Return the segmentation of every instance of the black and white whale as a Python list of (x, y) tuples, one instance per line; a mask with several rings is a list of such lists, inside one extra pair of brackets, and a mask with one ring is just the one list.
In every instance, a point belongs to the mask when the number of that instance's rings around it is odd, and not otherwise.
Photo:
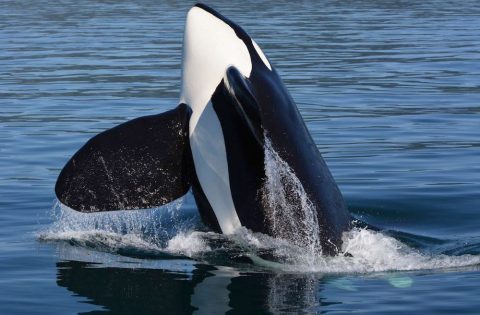
[(315, 208), (320, 228), (320, 240), (324, 252), (333, 254), (341, 243), (341, 233), (350, 228), (351, 219), (341, 193), (310, 134), (295, 104), (279, 76), (255, 41), (240, 27), (205, 5), (197, 4), (188, 13), (185, 26), (181, 94), (177, 108), (161, 114), (137, 118), (101, 133), (89, 140), (68, 162), (59, 175), (55, 191), (60, 202), (77, 211), (89, 212), (152, 208), (166, 204), (182, 196), (192, 189), (202, 220), (214, 231), (231, 234), (243, 226), (255, 232), (274, 234), (266, 219), (266, 208), (260, 192), (265, 179), (264, 154), (265, 136), (269, 139), (272, 147), (294, 172)]

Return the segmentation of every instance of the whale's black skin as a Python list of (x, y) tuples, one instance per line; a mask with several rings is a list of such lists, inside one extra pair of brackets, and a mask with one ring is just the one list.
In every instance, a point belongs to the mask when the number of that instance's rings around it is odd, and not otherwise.
[(136, 118), (101, 133), (90, 139), (67, 163), (60, 173), (55, 186), (56, 195), (61, 202), (75, 210), (86, 212), (139, 209), (151, 208), (165, 204), (182, 196), (189, 190), (192, 170), (191, 154), (188, 143), (188, 123), (191, 113), (190, 108), (184, 104), (180, 104), (177, 108), (161, 114)]
[[(321, 233), (320, 237), (324, 254), (335, 254), (340, 247), (342, 233), (351, 227), (351, 218), (341, 193), (308, 130), (294, 102), (274, 68), (269, 68), (258, 54), (251, 39), (243, 29), (207, 6), (198, 3), (196, 6), (210, 13), (230, 26), (244, 43), (250, 56), (252, 67), (249, 77), (244, 76), (234, 65), (227, 69), (224, 78), (219, 83), (210, 99), (222, 130), (228, 167), (228, 176), (232, 199), (241, 225), (255, 232), (274, 234), (265, 217), (267, 212), (262, 201), (261, 190), (265, 180), (264, 145), (266, 135), (277, 153), (291, 167), (316, 210)], [(188, 122), (191, 114), (182, 103), (176, 109), (160, 115), (137, 119), (107, 131), (95, 137), (76, 153), (62, 171), (57, 181), (56, 194), (60, 201), (76, 210), (86, 212), (147, 208), (163, 205), (183, 195), (191, 187), (203, 221), (214, 231), (221, 232), (220, 224), (196, 174), (188, 137)], [(135, 159), (140, 159), (143, 163), (136, 163)], [(161, 126), (155, 126), (154, 122), (158, 122)], [(128, 179), (133, 174), (133, 180)]]
[[(321, 237), (325, 252), (334, 252), (341, 242), (341, 233), (350, 228), (351, 219), (341, 193), (309, 133), (297, 108), (275, 72), (258, 70), (256, 67), (250, 79), (245, 78), (235, 69), (228, 69), (228, 83), (222, 82), (212, 96), (212, 103), (220, 119), (225, 140), (233, 200), (241, 223), (256, 232), (272, 234), (269, 226), (265, 224), (265, 212), (260, 193), (265, 178), (264, 159), (264, 147), (257, 142), (265, 140), (257, 136), (257, 130), (261, 129), (269, 139), (277, 154), (289, 164), (302, 184), (309, 198), (317, 209), (318, 220), (321, 226)], [(254, 114), (241, 114), (239, 107), (259, 110)], [(244, 86), (249, 87), (251, 95), (247, 97), (234, 97), (235, 94), (245, 93)], [(238, 99), (252, 100), (254, 104), (239, 104)], [(232, 82), (246, 81), (239, 85)], [(257, 91), (254, 87), (261, 87)]]
[(267, 135), (279, 156), (289, 164), (302, 184), (308, 196), (317, 209), (318, 220), (321, 227), (321, 239), (324, 252), (335, 253), (341, 243), (342, 233), (351, 227), (351, 218), (342, 195), (306, 126), (294, 102), (274, 68), (270, 70), (261, 59), (254, 47), (250, 38), (243, 29), (214, 10), (199, 3), (198, 6), (208, 11), (232, 27), (237, 35), (245, 44), (251, 57), (252, 71), (249, 78), (244, 77), (238, 70), (232, 67), (227, 70), (226, 77), (219, 85), (212, 97), (212, 102), (220, 120), (225, 140), (233, 200), (242, 225), (259, 232), (270, 234), (269, 227), (263, 224), (265, 211), (258, 192), (261, 188), (265, 174), (264, 169), (263, 146), (259, 146), (258, 142), (263, 141), (263, 132)]

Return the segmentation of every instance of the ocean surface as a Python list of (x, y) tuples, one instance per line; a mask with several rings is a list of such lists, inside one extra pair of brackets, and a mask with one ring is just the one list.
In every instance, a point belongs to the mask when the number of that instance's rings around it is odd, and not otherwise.
[[(305, 251), (283, 241), (243, 230), (229, 238), (204, 230), (191, 195), (159, 209), (88, 215), (62, 208), (55, 202), (54, 183), (65, 162), (93, 135), (132, 118), (163, 112), (178, 105), (184, 20), (191, 3), (168, 1), (20, 1), (0, 0), (0, 314), (321, 314), (480, 314), (480, 1), (287, 1), (249, 2), (214, 1), (207, 3), (242, 26), (257, 41), (284, 80), (355, 217), (381, 230), (356, 229), (344, 235), (344, 249), (353, 256), (327, 257)], [(281, 261), (262, 260), (257, 254), (267, 250), (282, 257)]]

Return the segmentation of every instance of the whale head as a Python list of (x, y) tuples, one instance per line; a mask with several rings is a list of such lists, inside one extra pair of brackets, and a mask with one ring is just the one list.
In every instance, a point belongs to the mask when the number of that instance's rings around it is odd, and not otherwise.
[(249, 77), (254, 65), (258, 66), (258, 61), (271, 71), (270, 63), (256, 42), (240, 27), (212, 9), (202, 4), (197, 4), (189, 10), (186, 20), (184, 36), (182, 67), (182, 79), (180, 103), (188, 104), (193, 110), (192, 125), (192, 131), (196, 124), (196, 120), (211, 98), (212, 94), (224, 77), (228, 68), (235, 67), (244, 77)]

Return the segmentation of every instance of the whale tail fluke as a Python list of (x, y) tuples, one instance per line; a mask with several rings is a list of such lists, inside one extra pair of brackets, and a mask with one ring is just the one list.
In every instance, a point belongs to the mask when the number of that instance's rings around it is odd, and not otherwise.
[(153, 208), (166, 204), (182, 196), (189, 190), (192, 167), (192, 160), (188, 136), (188, 128), (191, 112), (189, 107), (183, 103), (174, 109), (161, 114), (137, 118), (105, 131), (90, 139), (67, 163), (58, 177), (55, 188), (56, 195), (60, 202), (77, 211), (88, 212)]

